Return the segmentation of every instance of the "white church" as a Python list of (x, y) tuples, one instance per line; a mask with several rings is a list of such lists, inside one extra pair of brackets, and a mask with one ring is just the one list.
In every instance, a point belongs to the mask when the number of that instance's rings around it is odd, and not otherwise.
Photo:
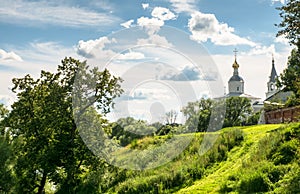
[[(223, 96), (216, 98), (217, 99), (227, 98), (235, 96), (240, 97), (245, 97), (251, 100), (251, 103), (253, 108), (255, 112), (260, 110), (264, 107), (263, 106), (264, 101), (261, 100), (261, 98), (253, 96), (244, 92), (244, 82), (243, 78), (239, 75), (239, 65), (237, 61), (236, 52), (237, 52), (235, 49), (235, 59), (233, 65), (232, 64), (233, 70), (233, 74), (230, 78), (228, 82), (228, 93)], [(269, 76), (269, 80), (267, 84), (266, 100), (267, 99), (271, 97), (279, 91), (276, 87), (276, 81), (277, 73), (275, 67), (274, 57), (272, 57), (272, 64), (271, 75)]]

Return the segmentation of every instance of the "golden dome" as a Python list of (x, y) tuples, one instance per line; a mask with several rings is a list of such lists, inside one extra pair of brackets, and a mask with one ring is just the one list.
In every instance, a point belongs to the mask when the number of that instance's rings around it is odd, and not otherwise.
[(239, 65), (236, 60), (235, 60), (232, 66), (232, 67), (236, 69), (239, 68)]

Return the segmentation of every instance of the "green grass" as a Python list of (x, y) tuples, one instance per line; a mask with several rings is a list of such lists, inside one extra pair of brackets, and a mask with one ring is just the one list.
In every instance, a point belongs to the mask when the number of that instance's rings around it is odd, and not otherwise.
[[(207, 152), (203, 153), (199, 152), (203, 139), (206, 135), (205, 133), (187, 134), (178, 135), (182, 138), (194, 137), (190, 144), (183, 152), (170, 162), (162, 166), (152, 169), (140, 171), (126, 170), (122, 170), (122, 177), (105, 192), (108, 193), (212, 193), (286, 193), (287, 189), (293, 191), (292, 193), (300, 193), (300, 145), (300, 123), (289, 125), (260, 125), (244, 127), (238, 127), (226, 128), (211, 134), (216, 140), (211, 148)], [(158, 137), (147, 137), (144, 139), (136, 141), (127, 147), (129, 149), (146, 149), (150, 147), (159, 146), (171, 137), (165, 136)]]
[[(260, 139), (267, 135), (267, 132), (280, 128), (280, 125), (260, 125), (256, 126), (249, 127), (242, 129), (245, 133), (245, 139), (241, 145), (231, 150), (228, 154), (228, 159), (220, 163), (216, 164), (212, 172), (205, 177), (199, 180), (200, 181), (195, 181), (193, 185), (189, 187), (179, 190), (178, 193), (217, 193), (220, 189), (221, 183), (225, 181), (230, 175), (238, 173), (239, 169), (242, 168), (244, 162), (248, 160), (250, 156), (249, 152), (250, 152), (257, 148), (258, 143)], [(232, 130), (231, 128), (224, 130)]]

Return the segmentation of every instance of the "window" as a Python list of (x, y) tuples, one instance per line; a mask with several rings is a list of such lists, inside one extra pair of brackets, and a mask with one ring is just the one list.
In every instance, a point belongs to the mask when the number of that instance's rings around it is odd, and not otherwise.
[(239, 91), (239, 87), (237, 87), (237, 91)]

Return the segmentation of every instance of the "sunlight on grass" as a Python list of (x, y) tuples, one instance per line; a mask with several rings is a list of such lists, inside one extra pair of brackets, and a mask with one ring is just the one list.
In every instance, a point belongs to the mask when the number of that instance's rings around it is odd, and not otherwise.
[[(248, 152), (252, 149), (256, 149), (258, 141), (266, 135), (270, 131), (277, 129), (283, 125), (256, 125), (258, 126), (253, 126), (242, 128), (243, 132), (245, 132), (245, 139), (240, 147), (235, 147), (228, 153), (228, 157), (226, 161), (223, 161), (219, 163), (216, 163), (211, 173), (199, 180), (194, 182), (195, 183), (191, 186), (180, 190), (176, 193), (216, 193), (220, 190), (220, 186), (222, 182), (232, 174), (238, 173), (239, 168), (243, 165), (243, 161), (247, 160), (249, 156)], [(224, 131), (231, 130), (233, 129), (228, 128)]]

